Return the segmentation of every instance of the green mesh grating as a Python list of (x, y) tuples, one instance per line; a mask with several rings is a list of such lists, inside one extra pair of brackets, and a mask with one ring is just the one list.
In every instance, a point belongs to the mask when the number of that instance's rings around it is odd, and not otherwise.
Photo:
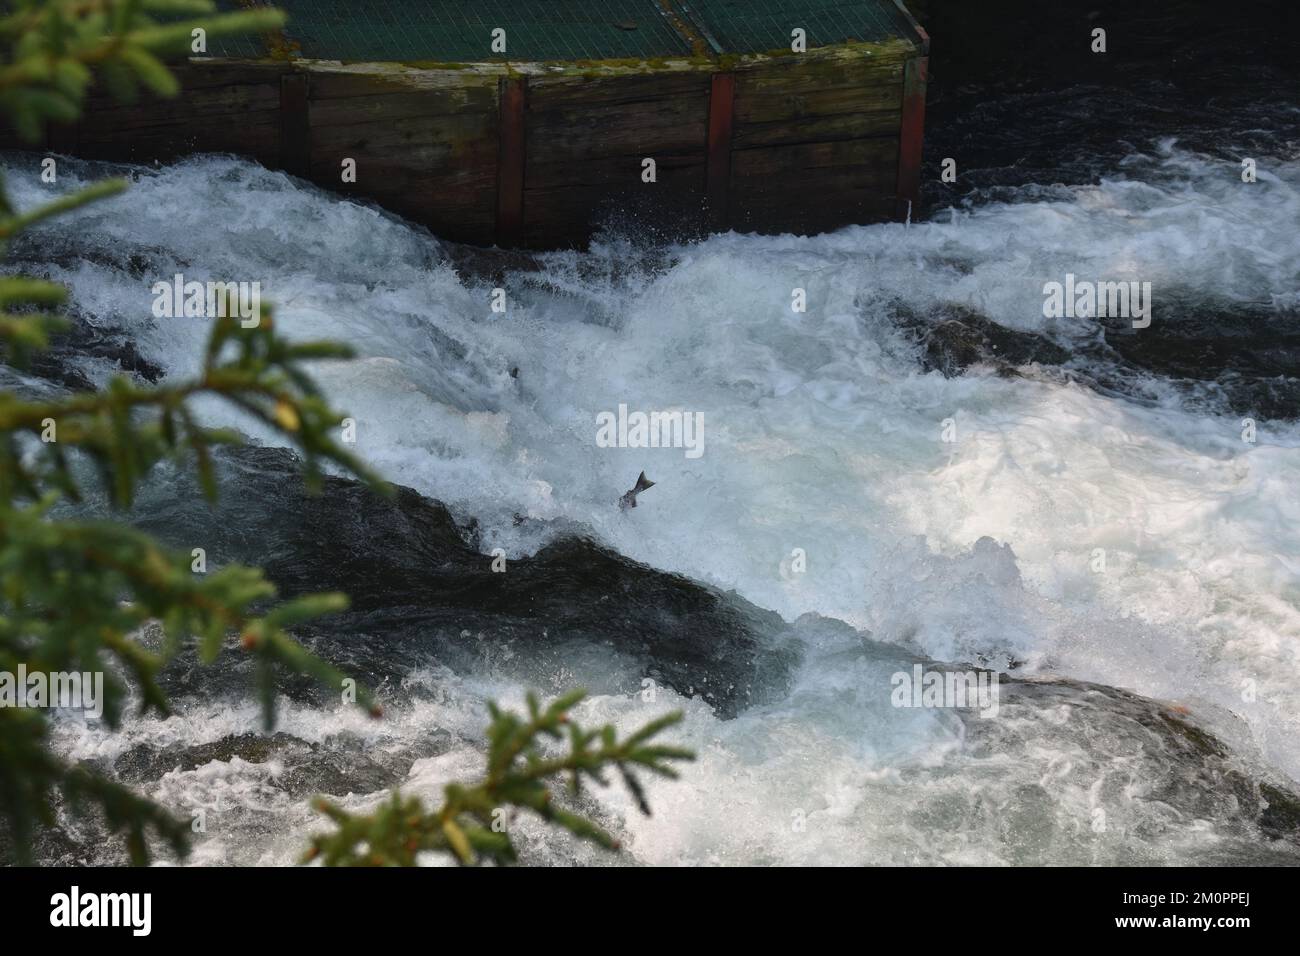
[[(258, 37), (240, 36), (213, 37), (208, 40), (208, 54), (212, 56), (239, 58), (261, 58), (267, 55), (267, 47)], [(275, 4), (263, 3), (247, 4), (234, 2), (234, 0), (216, 0), (216, 5), (219, 10), (226, 12), (247, 8), (249, 6), (266, 6)], [(283, 9), (283, 4), (279, 5)]]
[[(350, 61), (459, 62), (599, 59), (647, 59), (691, 53), (691, 43), (676, 28), (657, 0), (281, 0), (273, 4), (289, 13), (286, 35), (296, 56)], [(801, 26), (807, 33), (809, 49), (854, 39), (870, 41), (913, 36), (907, 21), (891, 0), (669, 0), (679, 23), (689, 24), (696, 33), (715, 42), (720, 52), (753, 53), (789, 48), (791, 29)], [(256, 38), (213, 38), (208, 49), (215, 56), (254, 58), (266, 56), (266, 46)], [(491, 31), (499, 27), (506, 31), (507, 49), (503, 55), (491, 52)], [(263, 3), (259, 0), (223, 0), (217, 5), (228, 10)]]
[[(302, 57), (359, 61), (421, 61), (466, 62), (632, 58), (646, 59), (690, 53), (689, 43), (674, 30), (654, 0), (399, 0), (280, 0), (275, 5), (289, 13), (286, 33)], [(223, 56), (256, 56), (257, 41), (215, 41)], [(507, 46), (505, 55), (491, 52), (492, 29), (505, 29)]]
[(792, 29), (805, 29), (808, 49), (851, 41), (879, 41), (895, 38), (911, 38), (913, 33), (908, 21), (891, 0), (707, 0), (678, 0), (690, 20), (711, 34), (723, 52), (747, 54), (790, 49)]

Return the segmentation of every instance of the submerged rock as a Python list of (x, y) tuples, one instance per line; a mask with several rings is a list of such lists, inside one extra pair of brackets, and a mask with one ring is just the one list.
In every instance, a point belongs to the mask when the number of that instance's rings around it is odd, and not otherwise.
[(232, 735), (203, 744), (172, 743), (161, 747), (143, 742), (113, 760), (111, 771), (120, 779), (134, 783), (150, 783), (169, 773), (190, 773), (211, 764), (230, 764), (237, 760), (256, 765), (274, 764), (273, 786), (293, 797), (309, 797), (316, 794), (343, 796), (351, 793), (366, 794), (399, 784), (406, 777), (414, 760), (440, 754), (450, 748), (452, 736), (445, 731), (433, 730), (419, 738), (419, 746), (396, 753), (382, 751), (366, 752), (360, 741), (334, 739), (325, 744), (305, 741), (284, 732), (263, 735), (250, 732)]
[(966, 308), (948, 304), (931, 314), (923, 314), (904, 304), (896, 304), (897, 322), (917, 340), (921, 367), (953, 378), (981, 365), (1008, 377), (1031, 365), (1066, 367), (1070, 378), (1105, 393), (1148, 401), (1150, 379), (1171, 382), (1194, 402), (1207, 403), (1219, 410), (1287, 421), (1300, 417), (1300, 333), (1296, 333), (1296, 311), (1268, 306), (1164, 299), (1150, 329), (1134, 329), (1129, 319), (1104, 318), (1097, 321), (1101, 335), (1096, 341), (1079, 344), (1074, 352), (1039, 334), (1009, 328)]
[(1214, 821), (1221, 840), (1230, 838), (1247, 846), (1282, 840), (1273, 850), (1293, 861), (1300, 848), (1300, 799), (1234, 752), (1184, 710), (1113, 687), (1068, 679), (1030, 680), (1003, 677), (998, 720), (966, 719), (969, 752), (1004, 759), (1029, 745), (1056, 755), (1054, 773), (1065, 786), (1075, 780), (1078, 791), (1089, 795), (1090, 809), (1105, 809), (1093, 822), (1098, 833), (1116, 831), (1154, 842), (1158, 831), (1196, 820)]
[[(561, 537), (531, 556), (511, 559), (504, 573), (492, 572), (492, 556), (479, 552), (473, 525), (460, 525), (443, 505), (401, 486), (387, 500), (358, 482), (327, 476), (320, 496), (306, 495), (293, 454), (279, 449), (243, 448), (223, 456), (225, 496), (214, 510), (203, 503), (189, 475), (175, 475), (177, 484), (141, 495), (135, 522), (179, 548), (205, 547), (210, 568), (235, 560), (261, 566), (284, 597), (337, 589), (351, 596), (352, 609), (303, 628), (303, 638), (325, 656), (370, 682), (399, 681), (411, 667), (433, 660), (461, 670), (495, 648), (508, 647), (512, 668), (526, 674), (562, 646), (585, 644), (640, 663), (641, 672), (687, 696), (701, 696), (723, 717), (784, 692), (798, 644), (781, 617), (728, 593), (636, 563), (583, 537)], [(213, 678), (180, 665), (170, 674), (174, 690), (210, 685)], [(308, 697), (312, 692), (308, 683), (289, 681), (285, 689)]]
[(990, 365), (1003, 374), (1014, 374), (1015, 370), (1029, 364), (1060, 365), (1070, 360), (1070, 352), (1042, 336), (1005, 327), (982, 315), (957, 306), (947, 306), (936, 315), (925, 317), (900, 306), (899, 323), (918, 335), (921, 345), (921, 362), (926, 371), (939, 371), (946, 377), (953, 377), (978, 364)]
[(1161, 303), (1149, 329), (1135, 329), (1123, 319), (1102, 320), (1105, 343), (1120, 367), (1160, 376), (1203, 393), (1210, 388), (1230, 410), (1267, 419), (1294, 419), (1300, 416), (1300, 314), (1296, 310), (1259, 305), (1172, 298)]
[(88, 373), (97, 364), (109, 373), (127, 373), (149, 382), (157, 382), (162, 376), (162, 369), (142, 356), (124, 331), (100, 328), (74, 315), (68, 329), (51, 337), (48, 349), (35, 354), (26, 370), (29, 374), (61, 387), (78, 391), (93, 391), (96, 387)]

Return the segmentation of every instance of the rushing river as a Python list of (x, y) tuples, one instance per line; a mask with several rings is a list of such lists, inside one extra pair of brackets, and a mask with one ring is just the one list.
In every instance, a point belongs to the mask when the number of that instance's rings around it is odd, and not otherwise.
[[(646, 655), (590, 632), (556, 637), (544, 612), (503, 632), (467, 613), (463, 628), (380, 607), (360, 623), (388, 716), (380, 722), (309, 694), (286, 694), (277, 737), (258, 737), (258, 710), (242, 684), (192, 671), (176, 678), (177, 715), (129, 719), (120, 734), (68, 717), (55, 726), (61, 752), (112, 769), (178, 810), (209, 809), (194, 862), (290, 863), (316, 819), (306, 797), (321, 788), (353, 807), (371, 806), (391, 785), (435, 799), (445, 781), (476, 774), (487, 698), (517, 704), (524, 689), (591, 688), (582, 718), (631, 726), (671, 706), (688, 714), (676, 737), (700, 753), (680, 782), (653, 784), (649, 820), (613, 787), (587, 806), (624, 839), (627, 859), (648, 863), (1300, 862), (1300, 839), (1246, 807), (1250, 796), (1298, 788), (1300, 760), (1300, 109), (1284, 104), (1171, 114), (1154, 88), (1155, 130), (1052, 134), (1120, 109), (1114, 90), (1077, 88), (951, 116), (932, 133), (928, 158), (959, 157), (959, 185), (931, 187), (924, 217), (812, 237), (725, 235), (667, 248), (611, 233), (587, 252), (549, 253), (522, 262), (451, 249), (420, 228), (238, 159), (205, 156), (160, 169), (133, 168), (130, 195), (44, 227), (17, 250), (24, 265), (70, 285), (79, 319), (132, 346), (134, 359), (170, 378), (195, 372), (208, 328), (203, 320), (152, 318), (150, 284), (173, 276), (258, 280), (286, 336), (343, 340), (362, 357), (316, 370), (328, 395), (356, 419), (357, 451), (381, 473), (477, 523), (474, 548), (522, 562), (576, 536), (624, 557), (648, 590), (604, 593), (579, 554), (560, 561), (573, 602), (611, 602), (651, 629), (664, 571), (779, 614), (779, 636), (745, 651), (783, 662), (738, 699), (701, 694), (661, 648)], [(255, 458), (229, 472), (222, 523), (195, 517), (188, 542), (256, 561), (300, 547), (290, 515), (277, 522), (275, 469)], [(995, 718), (890, 706), (891, 675), (921, 659), (1064, 683), (1019, 685)], [(1067, 276), (1151, 283), (1151, 327), (1088, 317), (1045, 318), (1043, 285)], [(596, 416), (620, 407), (702, 412), (703, 452), (598, 447)], [(193, 488), (165, 471), (146, 495), (140, 521), (173, 536)], [(529, 862), (610, 860), (521, 820), (520, 838)], [(341, 509), (328, 563), (350, 548), (402, 547)], [(89, 824), (71, 823), (47, 858), (111, 860)], [(45, 193), (30, 158), (9, 157), (5, 175), (20, 204)], [(973, 145), (976, 124), (1015, 118), (1017, 134)], [(625, 512), (616, 503), (643, 469), (656, 484)], [(204, 414), (269, 442), (257, 426), (214, 404)], [(88, 353), (66, 361), (95, 382), (113, 365)], [(62, 188), (102, 175), (103, 167), (64, 165)], [(1162, 713), (1214, 736), (1167, 731)], [(1255, 160), (1258, 181), (1242, 182), (1240, 158)], [(346, 656), (346, 633), (318, 646)], [(491, 310), (495, 287), (506, 289), (506, 313)], [(257, 530), (223, 532), (255, 512)], [(805, 290), (807, 311), (791, 310), (793, 289)]]

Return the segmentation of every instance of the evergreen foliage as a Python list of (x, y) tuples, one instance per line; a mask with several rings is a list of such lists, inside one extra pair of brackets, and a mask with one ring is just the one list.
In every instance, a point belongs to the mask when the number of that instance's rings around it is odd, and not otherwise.
[[(101, 391), (31, 401), (0, 389), (0, 672), (104, 672), (106, 722), (116, 728), (133, 684), (146, 711), (168, 713), (168, 702), (156, 679), (161, 668), (178, 654), (197, 653), (204, 662), (236, 649), (253, 656), (266, 727), (273, 726), (276, 668), (307, 674), (342, 690), (345, 675), (301, 647), (289, 633), (296, 624), (347, 606), (343, 594), (317, 594), (277, 604), (274, 586), (255, 568), (231, 564), (203, 576), (192, 573), (189, 555), (173, 553), (120, 521), (69, 520), (53, 510), (61, 501), (77, 502), (92, 479), (118, 508), (129, 506), (139, 481), (164, 457), (192, 460), (207, 498), (216, 499), (213, 447), (240, 442), (238, 433), (201, 425), (192, 407), (198, 398), (216, 397), (264, 422), (301, 452), (309, 489), (330, 463), (387, 491), (333, 436), (344, 417), (318, 392), (303, 363), (349, 357), (348, 348), (329, 342), (290, 343), (279, 336), (267, 311), (250, 329), (233, 317), (215, 319), (200, 374), (191, 379), (147, 387), (119, 374)], [(634, 768), (672, 777), (669, 761), (690, 757), (680, 749), (649, 744), (650, 738), (679, 718), (669, 714), (619, 743), (611, 727), (592, 732), (567, 724), (571, 751), (565, 758), (544, 757), (539, 740), (557, 735), (582, 692), (571, 693), (542, 710), (531, 696), (528, 720), (492, 709), (486, 778), (476, 785), (450, 785), (442, 808), (426, 816), (416, 801), (397, 796), (371, 816), (354, 816), (323, 803), (339, 830), (315, 839), (312, 852), (326, 863), (412, 863), (418, 850), (448, 851), (461, 862), (514, 860), (509, 837), (491, 829), (491, 810), (503, 805), (528, 808), (575, 834), (613, 847), (608, 833), (552, 803), (546, 781), (567, 774), (575, 791), (584, 776), (603, 783), (602, 770), (615, 767), (646, 808)], [(94, 71), (117, 97), (134, 97), (141, 86), (160, 95), (175, 95), (178, 86), (162, 59), (189, 51), (194, 28), (213, 34), (277, 30), (283, 15), (267, 8), (217, 16), (208, 0), (23, 0), (0, 5), (0, 108), (28, 141), (40, 142), (46, 122), (76, 120)], [(97, 810), (137, 864), (148, 862), (153, 838), (182, 856), (188, 850), (189, 823), (105, 777), (59, 759), (51, 750), (46, 711), (0, 706), (0, 823), (11, 832), (20, 861), (28, 861), (37, 827), (54, 823), (56, 805)], [(21, 368), (67, 324), (58, 314), (67, 291), (45, 280), (0, 276), (0, 361)], [(27, 211), (15, 210), (0, 182), (0, 256), (15, 236), (39, 222), (124, 191), (125, 180), (108, 180)], [(165, 638), (155, 650), (135, 637), (151, 621), (161, 622)], [(379, 715), (371, 695), (359, 688), (356, 702)]]
[[(395, 795), (370, 815), (356, 816), (323, 799), (316, 806), (338, 825), (335, 833), (315, 837), (304, 861), (320, 858), (327, 865), (413, 865), (420, 851), (450, 852), (462, 866), (489, 860), (501, 864), (513, 863), (517, 856), (510, 835), (507, 808), (528, 810), (583, 839), (612, 850), (619, 848), (616, 840), (593, 821), (556, 804), (547, 782), (567, 776), (570, 796), (578, 797), (585, 777), (605, 787), (609, 768), (616, 770), (644, 815), (651, 814), (637, 768), (674, 780), (678, 775), (669, 762), (694, 759), (689, 750), (649, 742), (661, 731), (681, 721), (681, 712), (672, 712), (649, 723), (620, 742), (613, 725), (587, 730), (569, 721), (568, 713), (586, 694), (577, 689), (542, 707), (534, 694), (527, 695), (528, 719), (491, 705), (486, 774), (482, 781), (471, 786), (455, 783), (445, 786), (443, 805), (427, 813), (418, 799)], [(558, 755), (546, 753), (543, 738), (566, 739), (570, 750)]]

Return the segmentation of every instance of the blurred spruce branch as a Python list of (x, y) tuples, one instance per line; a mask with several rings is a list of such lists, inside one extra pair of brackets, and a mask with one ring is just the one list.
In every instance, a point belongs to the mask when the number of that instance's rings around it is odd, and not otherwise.
[[(450, 853), (461, 865), (473, 865), (486, 860), (501, 864), (516, 862), (516, 852), (509, 834), (507, 810), (526, 809), (579, 837), (611, 850), (619, 848), (614, 838), (596, 823), (555, 803), (550, 785), (554, 780), (567, 778), (570, 796), (579, 795), (585, 777), (601, 786), (608, 786), (607, 772), (616, 770), (644, 815), (651, 814), (638, 770), (675, 780), (678, 775), (670, 762), (694, 759), (690, 750), (651, 742), (661, 731), (682, 721), (681, 712), (667, 713), (620, 741), (612, 724), (586, 730), (569, 720), (569, 711), (585, 697), (585, 691), (573, 690), (543, 708), (534, 694), (527, 695), (528, 719), (490, 704), (486, 776), (475, 785), (447, 784), (442, 806), (427, 813), (418, 798), (404, 798), (396, 793), (370, 815), (354, 815), (323, 799), (316, 804), (338, 827), (332, 833), (316, 836), (303, 862), (318, 860), (330, 866), (414, 866), (418, 852), (430, 851)], [(568, 741), (568, 753), (552, 756), (543, 750), (543, 738)]]
[(134, 101), (142, 86), (158, 95), (174, 96), (179, 85), (162, 60), (191, 52), (194, 30), (205, 30), (207, 37), (273, 31), (284, 24), (284, 14), (274, 9), (252, 9), (217, 16), (210, 0), (16, 0), (4, 4), (0, 24), (0, 42), (6, 55), (0, 67), (0, 108), (29, 143), (39, 140), (45, 121), (73, 122), (78, 118), (94, 68), (110, 91), (122, 101)]
[[(114, 506), (129, 507), (139, 482), (162, 458), (189, 455), (196, 463), (205, 496), (216, 499), (213, 447), (240, 441), (237, 433), (202, 426), (192, 408), (193, 400), (214, 395), (248, 413), (291, 441), (303, 455), (309, 484), (317, 484), (327, 461), (383, 487), (332, 435), (343, 416), (331, 408), (302, 367), (308, 361), (349, 357), (349, 350), (333, 343), (290, 343), (279, 337), (269, 313), (250, 329), (231, 318), (216, 319), (199, 377), (154, 387), (115, 375), (104, 390), (32, 402), (0, 390), (0, 672), (104, 672), (104, 720), (118, 727), (128, 692), (119, 670), (139, 689), (144, 708), (167, 713), (168, 702), (155, 678), (168, 660), (192, 644), (205, 662), (213, 660), (232, 636), (253, 657), (267, 726), (273, 722), (277, 665), (342, 689), (345, 675), (308, 653), (289, 636), (290, 627), (347, 606), (345, 595), (323, 593), (276, 605), (274, 587), (259, 570), (233, 564), (203, 576), (191, 572), (189, 555), (171, 553), (149, 537), (119, 522), (55, 519), (51, 511), (60, 500), (81, 501), (83, 462), (91, 464)], [(283, 21), (276, 10), (214, 17), (212, 4), (193, 0), (54, 0), (5, 4), (0, 28), (0, 106), (28, 140), (40, 140), (45, 122), (76, 120), (94, 67), (120, 95), (132, 95), (139, 84), (168, 96), (177, 86), (158, 56), (186, 52), (195, 27), (212, 34), (272, 29)], [(133, 862), (146, 862), (150, 833), (184, 853), (189, 830), (164, 809), (81, 767), (68, 765), (51, 754), (45, 712), (0, 706), (0, 819), (11, 828), (20, 860), (27, 860), (36, 826), (52, 823), (56, 792), (72, 807), (97, 806), (113, 830), (123, 833)], [(56, 311), (67, 300), (64, 288), (38, 278), (0, 276), (0, 360), (21, 368), (67, 323)], [(0, 253), (15, 236), (44, 220), (124, 191), (126, 182), (110, 179), (29, 210), (16, 211), (0, 183)], [(162, 645), (152, 650), (135, 637), (154, 620), (162, 625)], [(358, 703), (377, 711), (368, 691), (357, 689)]]
[[(288, 633), (297, 624), (347, 607), (344, 594), (319, 594), (275, 605), (275, 588), (258, 569), (232, 565), (201, 576), (191, 572), (189, 555), (174, 554), (122, 522), (56, 519), (51, 511), (61, 501), (82, 500), (81, 462), (90, 463), (114, 506), (128, 507), (142, 478), (163, 458), (190, 456), (209, 501), (218, 495), (212, 449), (241, 440), (237, 433), (200, 425), (190, 403), (211, 396), (232, 404), (291, 441), (303, 455), (308, 486), (316, 487), (328, 461), (386, 490), (332, 435), (343, 419), (317, 390), (302, 363), (350, 356), (347, 348), (328, 342), (290, 343), (278, 337), (269, 313), (251, 329), (230, 318), (215, 320), (201, 372), (195, 379), (148, 387), (116, 375), (102, 391), (34, 401), (0, 389), (0, 672), (104, 672), (104, 719), (116, 729), (129, 691), (107, 664), (113, 661), (139, 690), (145, 710), (169, 710), (156, 676), (169, 659), (191, 646), (209, 663), (236, 634), (240, 648), (254, 656), (266, 727), (273, 724), (277, 665), (342, 689), (345, 676), (301, 647)], [(529, 721), (493, 710), (487, 778), (475, 786), (450, 785), (445, 805), (431, 816), (399, 796), (372, 816), (352, 816), (325, 804), (340, 831), (316, 840), (313, 851), (328, 863), (410, 863), (421, 849), (448, 852), (465, 864), (484, 856), (505, 863), (515, 858), (509, 837), (490, 828), (491, 807), (528, 808), (577, 835), (611, 847), (614, 841), (596, 825), (551, 803), (547, 780), (567, 773), (575, 793), (585, 776), (604, 784), (602, 771), (614, 767), (648, 813), (636, 769), (674, 777), (669, 761), (690, 759), (687, 752), (648, 741), (680, 717), (669, 714), (619, 743), (610, 727), (588, 732), (569, 725), (570, 755), (547, 759), (538, 748), (539, 737), (557, 737), (580, 693), (571, 693), (542, 711), (531, 696)], [(208, 0), (21, 0), (0, 4), (0, 108), (28, 142), (40, 142), (46, 123), (76, 121), (94, 70), (120, 99), (134, 98), (140, 87), (173, 96), (178, 86), (161, 58), (187, 53), (195, 28), (211, 35), (275, 31), (284, 21), (278, 10), (260, 9), (218, 16)], [(28, 860), (38, 827), (55, 823), (56, 794), (69, 809), (95, 808), (124, 842), (132, 862), (148, 862), (151, 836), (181, 855), (188, 851), (189, 827), (155, 803), (83, 767), (62, 762), (51, 750), (46, 712), (0, 706), (0, 821), (12, 834), (20, 862)], [(32, 277), (0, 276), (0, 361), (21, 368), (68, 324), (56, 311), (67, 299), (62, 286)], [(13, 207), (0, 181), (0, 257), (14, 237), (42, 221), (125, 191), (125, 180), (107, 180), (23, 212)], [(152, 621), (161, 623), (163, 638), (155, 650), (135, 638)], [(357, 703), (378, 713), (370, 694), (357, 687)]]

